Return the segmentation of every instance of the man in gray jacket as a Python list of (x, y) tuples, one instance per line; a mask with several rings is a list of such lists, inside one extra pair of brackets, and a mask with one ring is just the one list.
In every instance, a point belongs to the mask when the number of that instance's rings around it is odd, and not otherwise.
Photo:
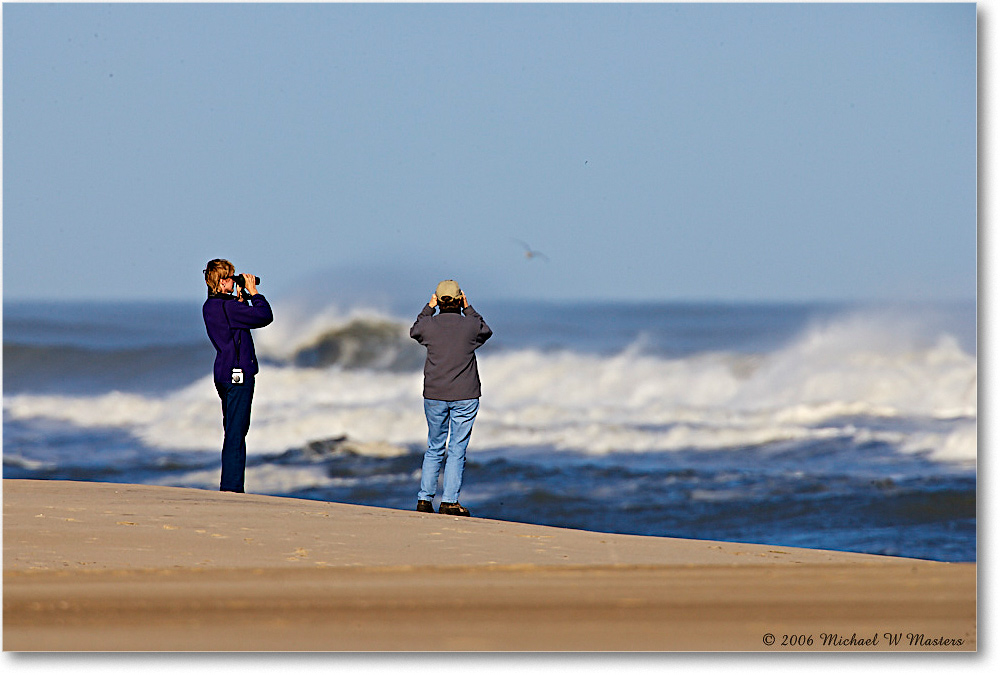
[(464, 472), (466, 451), (479, 405), (481, 389), (475, 352), (493, 333), (484, 320), (469, 304), (465, 295), (454, 280), (440, 282), (429, 303), (422, 309), (410, 331), (410, 336), (428, 349), (424, 370), (424, 406), (428, 427), (428, 447), (423, 460), (420, 490), (418, 494), (417, 511), (433, 513), (432, 499), (436, 493), (439, 473), (447, 451), (444, 472), (442, 499), (438, 513), (468, 517), (471, 513), (458, 502)]

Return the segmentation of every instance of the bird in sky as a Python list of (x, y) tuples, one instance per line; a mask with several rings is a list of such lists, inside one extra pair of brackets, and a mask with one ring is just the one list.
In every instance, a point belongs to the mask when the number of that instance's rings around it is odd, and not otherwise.
[(514, 241), (523, 247), (525, 258), (530, 261), (531, 260), (537, 258), (544, 260), (548, 263), (549, 259), (548, 256), (541, 252), (533, 249), (525, 242), (515, 238)]

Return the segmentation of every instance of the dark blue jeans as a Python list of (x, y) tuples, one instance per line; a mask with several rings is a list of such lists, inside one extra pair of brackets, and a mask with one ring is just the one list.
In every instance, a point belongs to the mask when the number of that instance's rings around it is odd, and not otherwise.
[(236, 385), (215, 382), (222, 403), (224, 438), (221, 460), (222, 465), (220, 487), (220, 491), (244, 492), (244, 485), (246, 458), (246, 436), (250, 427), (251, 407), (254, 390), (254, 378), (249, 376), (244, 384)]

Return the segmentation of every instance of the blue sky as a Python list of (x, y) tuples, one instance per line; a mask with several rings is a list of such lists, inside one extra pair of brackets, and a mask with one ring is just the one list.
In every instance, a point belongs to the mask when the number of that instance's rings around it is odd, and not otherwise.
[[(976, 8), (974, 4), (867, 5), (767, 4), (456, 5), (226, 4), (221, 5), (5, 4), (3, 8), (3, 287), (4, 298), (201, 299), (205, 290), (200, 271), (211, 257), (225, 257), (264, 278), (264, 292), (429, 294), (439, 279), (454, 276), (474, 298), (675, 300), (950, 299), (976, 296)], [(549, 257), (527, 260), (517, 240), (525, 241)]]

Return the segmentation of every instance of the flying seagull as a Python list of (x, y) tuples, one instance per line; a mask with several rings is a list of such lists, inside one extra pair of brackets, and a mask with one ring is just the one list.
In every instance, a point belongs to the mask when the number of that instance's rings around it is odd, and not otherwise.
[(525, 258), (530, 261), (535, 258), (539, 258), (548, 262), (549, 260), (548, 256), (541, 252), (532, 249), (527, 243), (517, 239), (514, 239), (515, 242), (521, 245), (524, 249)]

